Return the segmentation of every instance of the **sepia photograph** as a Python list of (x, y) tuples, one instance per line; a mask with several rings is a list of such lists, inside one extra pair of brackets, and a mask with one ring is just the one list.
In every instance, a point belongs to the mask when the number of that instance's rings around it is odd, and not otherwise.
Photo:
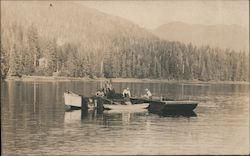
[(0, 49), (1, 112), (1, 155), (5, 156), (54, 155), (208, 155), (250, 155), (250, 115), (249, 93), (250, 87), (249, 56), (249, 0), (90, 0), (53, 0), (49, 1), (23, 0), (1, 0), (1, 32)]

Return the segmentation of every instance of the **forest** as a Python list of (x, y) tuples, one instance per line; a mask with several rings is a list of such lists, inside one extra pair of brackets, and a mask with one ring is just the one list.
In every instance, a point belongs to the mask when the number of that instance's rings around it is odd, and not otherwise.
[(115, 78), (141, 78), (187, 80), (196, 80), (207, 81), (211, 80), (230, 81), (249, 81), (249, 54), (245, 52), (211, 47), (207, 45), (197, 47), (191, 44), (186, 44), (176, 41), (169, 41), (153, 37), (148, 37), (144, 35), (137, 37), (127, 35), (118, 35), (99, 39), (90, 43), (86, 42), (72, 42), (68, 41), (61, 43), (57, 37), (42, 35), (35, 24), (30, 24), (26, 26), (17, 22), (12, 22), (6, 27), (2, 27), (1, 32), (1, 74), (2, 78), (9, 76), (36, 75), (47, 76), (89, 77), (92, 78), (98, 77)]

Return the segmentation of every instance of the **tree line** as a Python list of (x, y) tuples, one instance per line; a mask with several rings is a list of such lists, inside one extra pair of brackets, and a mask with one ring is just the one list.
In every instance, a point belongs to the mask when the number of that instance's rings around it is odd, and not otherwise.
[[(234, 50), (226, 49), (214, 48), (207, 46), (197, 47), (191, 44), (185, 44), (175, 41), (170, 41), (144, 36), (138, 38), (119, 35), (103, 39), (99, 42), (90, 44), (86, 42), (79, 43), (75, 42), (68, 42), (60, 44), (57, 38), (49, 36), (44, 36), (38, 33), (38, 28), (33, 24), (25, 27), (17, 23), (13, 23), (8, 27), (2, 27), (1, 32), (1, 73), (2, 77), (10, 76), (33, 75), (51, 76), (56, 74), (58, 76), (81, 77), (90, 77), (125, 78), (152, 78), (163, 79), (192, 80), (196, 79), (206, 81), (210, 80), (249, 81), (249, 55), (245, 52), (235, 52)], [(46, 65), (41, 66), (41, 59), (45, 59)]]

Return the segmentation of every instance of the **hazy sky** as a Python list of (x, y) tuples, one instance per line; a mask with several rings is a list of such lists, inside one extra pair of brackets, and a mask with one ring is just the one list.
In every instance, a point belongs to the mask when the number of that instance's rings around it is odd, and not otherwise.
[(208, 25), (217, 24), (237, 24), (249, 29), (249, 4), (248, 0), (184, 0), (178, 0), (156, 1), (150, 1), (90, 1), (86, 1), (76, 2), (91, 8), (94, 8), (106, 13), (125, 18), (143, 27), (151, 29), (155, 28), (163, 24), (175, 21), (179, 21), (191, 24), (204, 24)]

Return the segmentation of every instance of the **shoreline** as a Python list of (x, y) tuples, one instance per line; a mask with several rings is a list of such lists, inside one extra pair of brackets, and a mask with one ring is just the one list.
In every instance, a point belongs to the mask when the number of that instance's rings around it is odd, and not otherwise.
[(18, 77), (14, 76), (10, 76), (5, 79), (2, 80), (5, 81), (25, 81), (23, 82), (30, 81), (41, 81), (45, 82), (64, 81), (106, 81), (111, 79), (113, 83), (114, 82), (130, 82), (145, 83), (149, 82), (158, 83), (179, 83), (198, 84), (196, 83), (205, 84), (250, 84), (250, 82), (244, 81), (214, 81), (216, 80), (209, 81), (191, 80), (177, 80), (159, 79), (152, 79), (146, 78), (142, 79), (136, 78), (96, 78), (92, 79), (87, 77), (67, 77), (43, 76), (26, 76)]

